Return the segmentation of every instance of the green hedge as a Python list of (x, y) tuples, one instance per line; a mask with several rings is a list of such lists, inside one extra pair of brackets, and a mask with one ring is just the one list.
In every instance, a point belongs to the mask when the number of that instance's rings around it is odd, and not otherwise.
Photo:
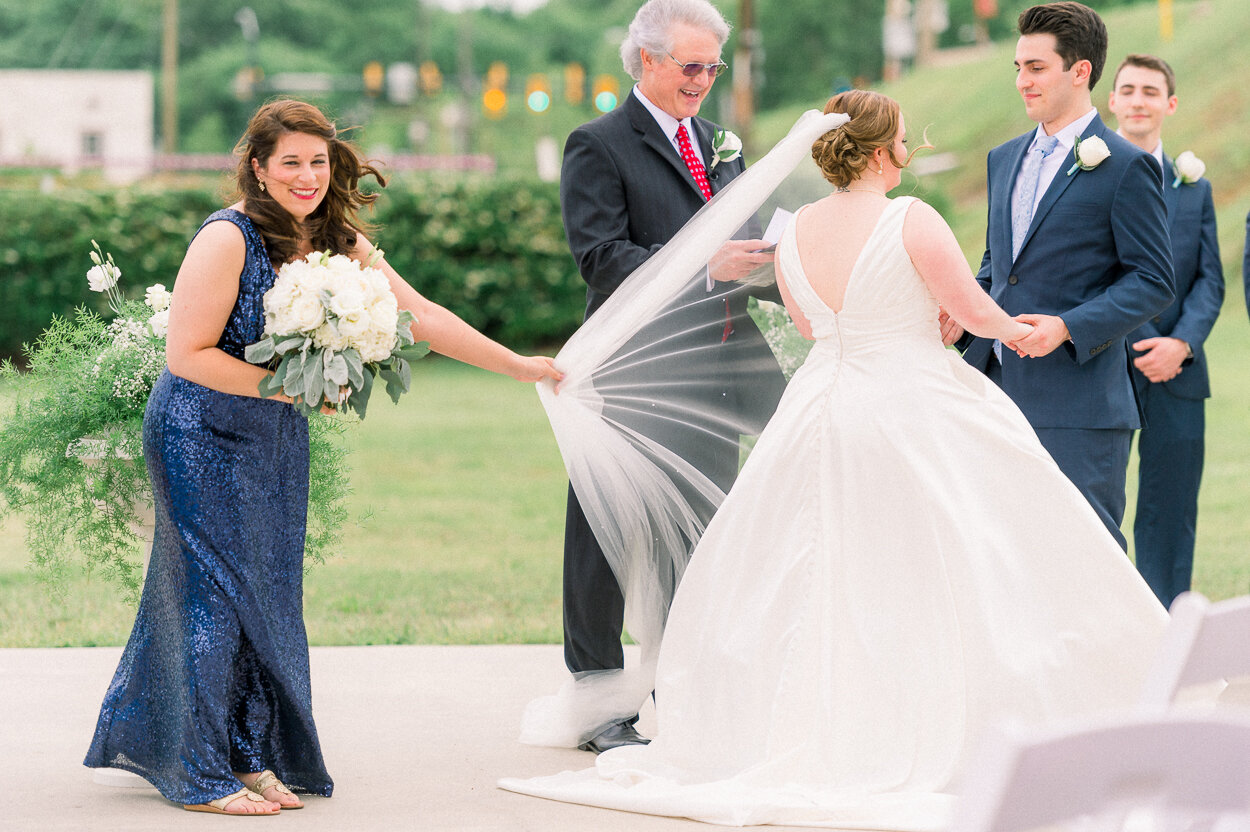
[[(556, 185), (518, 179), (433, 176), (393, 183), (382, 194), (370, 219), (378, 225), (374, 238), (398, 271), (423, 294), (453, 310), (467, 321), (510, 346), (529, 348), (559, 344), (580, 324), (586, 293), (565, 244)], [(171, 190), (129, 189), (42, 194), (37, 192), (0, 192), (0, 357), (18, 355), (23, 343), (32, 341), (54, 315), (68, 316), (78, 304), (106, 312), (105, 297), (88, 291), (85, 273), (91, 265), (88, 255), (92, 238), (115, 257), (128, 296), (141, 296), (145, 286), (159, 282), (171, 288), (188, 241), (204, 217), (223, 204), (218, 188)]]

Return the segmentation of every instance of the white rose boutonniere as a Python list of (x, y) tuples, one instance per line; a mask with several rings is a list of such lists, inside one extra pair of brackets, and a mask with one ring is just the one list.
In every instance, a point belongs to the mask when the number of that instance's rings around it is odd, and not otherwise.
[(715, 153), (711, 163), (710, 169), (715, 169), (720, 162), (730, 162), (740, 157), (742, 149), (742, 143), (739, 137), (731, 131), (717, 130), (714, 136), (712, 146)]
[(1067, 172), (1068, 177), (1080, 170), (1091, 171), (1112, 154), (1104, 140), (1097, 136), (1091, 136), (1083, 141), (1078, 137), (1075, 141), (1074, 148), (1075, 162)]
[(1177, 188), (1182, 184), (1193, 184), (1202, 178), (1205, 173), (1205, 163), (1191, 151), (1184, 151), (1176, 157), (1173, 164), (1176, 175), (1172, 184), (1172, 188)]

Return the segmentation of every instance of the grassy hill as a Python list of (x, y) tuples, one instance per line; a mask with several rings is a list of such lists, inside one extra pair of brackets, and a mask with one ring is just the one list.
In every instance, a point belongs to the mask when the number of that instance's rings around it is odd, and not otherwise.
[[(1240, 275), (1246, 213), (1250, 203), (1250, 96), (1240, 72), (1231, 71), (1230, 58), (1241, 54), (1250, 38), (1250, 5), (1242, 0), (1194, 0), (1174, 4), (1174, 36), (1171, 42), (1161, 41), (1155, 4), (1145, 4), (1104, 14), (1110, 37), (1108, 64), (1094, 91), (1094, 101), (1108, 124), (1115, 125), (1106, 105), (1114, 71), (1126, 53), (1143, 52), (1159, 55), (1172, 65), (1178, 76), (1179, 111), (1165, 123), (1164, 146), (1172, 157), (1188, 148), (1205, 161), (1216, 199), (1222, 254), (1230, 284), (1236, 284)], [(924, 176), (922, 191), (940, 191), (950, 202), (949, 220), (971, 262), (979, 262), (985, 239), (985, 156), (989, 149), (1033, 127), (1014, 88), (1014, 40), (980, 50), (947, 56), (943, 66), (918, 71), (899, 81), (877, 88), (900, 102), (913, 137), (929, 124), (929, 137), (941, 153), (953, 153), (959, 164), (950, 171)], [(786, 132), (803, 108), (776, 110), (761, 118), (756, 128), (760, 146), (750, 155), (756, 157)], [(1231, 298), (1240, 286), (1230, 285)], [(823, 100), (811, 104), (823, 108)]]

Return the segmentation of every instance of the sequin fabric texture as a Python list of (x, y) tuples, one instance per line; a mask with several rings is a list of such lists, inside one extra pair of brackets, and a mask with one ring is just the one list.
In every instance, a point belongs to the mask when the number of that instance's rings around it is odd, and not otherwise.
[[(241, 787), (233, 773), (271, 769), (293, 790), (329, 796), (334, 786), (324, 766), (312, 714), (307, 638), (302, 616), (302, 575), (309, 472), (308, 421), (286, 403), (221, 393), (175, 376), (166, 371), (153, 387), (144, 419), (144, 450), (156, 505), (155, 541), (135, 625), (104, 700), (86, 766), (116, 767), (140, 774), (170, 800), (193, 805), (228, 795)], [(247, 344), (260, 340), (264, 328), (263, 297), (276, 278), (260, 235), (245, 215), (226, 208), (204, 222), (229, 221), (241, 228), (247, 245), (237, 301), (217, 346), (240, 359)]]

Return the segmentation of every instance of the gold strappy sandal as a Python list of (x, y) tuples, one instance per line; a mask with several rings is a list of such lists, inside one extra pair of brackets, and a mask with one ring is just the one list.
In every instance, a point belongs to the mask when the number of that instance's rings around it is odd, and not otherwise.
[[(263, 797), (263, 793), (270, 788), (276, 788), (280, 794), (293, 795), (292, 791), (281, 782), (271, 770), (262, 771), (253, 784), (249, 787), (252, 792)], [(303, 808), (304, 803), (301, 802), (293, 805), (285, 805), (279, 804), (281, 809), (292, 810)]]
[(207, 803), (190, 805), (184, 804), (183, 808), (188, 811), (241, 816), (271, 816), (279, 814), (279, 811), (248, 813), (233, 813), (226, 811), (226, 806), (237, 799), (243, 798), (251, 802), (266, 802), (263, 797), (248, 789), (244, 788), (227, 796), (213, 800)]

